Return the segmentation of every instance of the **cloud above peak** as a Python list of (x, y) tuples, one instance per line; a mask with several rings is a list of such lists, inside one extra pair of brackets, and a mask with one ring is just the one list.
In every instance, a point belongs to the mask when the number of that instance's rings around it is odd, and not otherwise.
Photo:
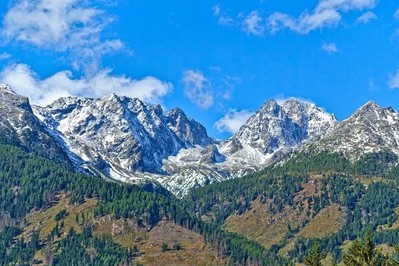
[(214, 124), (214, 128), (218, 130), (219, 132), (224, 133), (222, 132), (234, 134), (235, 133), (239, 130), (241, 126), (245, 124), (250, 117), (254, 114), (252, 111), (247, 110), (243, 110), (239, 111), (235, 109), (230, 109), (225, 115)]
[(78, 96), (95, 98), (99, 98), (113, 93), (134, 98), (138, 98), (149, 103), (162, 103), (163, 98), (172, 91), (173, 87), (170, 83), (162, 81), (154, 77), (149, 76), (139, 80), (124, 76), (116, 76), (112, 74), (110, 69), (105, 69), (100, 71), (95, 75), (89, 78), (74, 78), (72, 72), (67, 70), (58, 72), (49, 77), (42, 79), (26, 64), (15, 64), (4, 68), (0, 73), (0, 81), (11, 86), (13, 90), (22, 95), (29, 97), (32, 103), (43, 106), (51, 103), (55, 100), (61, 97), (72, 96)]
[(389, 76), (388, 87), (391, 89), (399, 89), (399, 69), (398, 69), (395, 74)]
[(104, 38), (103, 34), (108, 25), (114, 21), (114, 18), (98, 7), (101, 2), (97, 1), (61, 0), (54, 1), (50, 0), (15, 0), (11, 5), (3, 19), (2, 32), (2, 37), (8, 42), (23, 43), (36, 48), (71, 54), (73, 63), (76, 68), (81, 68), (92, 69), (94, 73), (99, 67), (101, 57), (105, 54), (121, 50), (125, 45), (121, 40)]
[(204, 75), (201, 71), (197, 70), (187, 70), (183, 72), (182, 80), (184, 86), (185, 94), (192, 103), (203, 109), (209, 109), (214, 103), (214, 94), (211, 88), (211, 84), (209, 80)]

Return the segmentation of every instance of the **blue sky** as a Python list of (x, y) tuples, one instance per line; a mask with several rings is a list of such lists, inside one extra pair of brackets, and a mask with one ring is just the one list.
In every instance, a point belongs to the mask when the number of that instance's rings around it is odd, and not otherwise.
[(101, 97), (113, 92), (132, 97), (138, 97), (149, 103), (159, 103), (167, 109), (178, 106), (207, 127), (209, 134), (217, 138), (227, 138), (255, 111), (267, 100), (273, 98), (283, 99), (293, 96), (312, 101), (333, 113), (341, 120), (347, 117), (368, 100), (373, 100), (384, 106), (391, 106), (399, 110), (399, 4), (389, 0), (321, 0), (293, 1), (289, 0), (217, 1), (183, 1), (105, 0), (89, 1), (67, 0), (14, 0), (0, 2), (1, 25), (0, 32), (0, 82), (9, 83), (17, 92), (30, 97), (33, 103), (44, 105), (61, 96), (71, 95), (93, 97)]

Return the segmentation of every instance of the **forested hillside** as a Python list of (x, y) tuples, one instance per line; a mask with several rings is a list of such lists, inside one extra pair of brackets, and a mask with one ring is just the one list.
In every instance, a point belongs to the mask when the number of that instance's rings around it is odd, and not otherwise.
[[(162, 258), (159, 264), (183, 254), (185, 259), (179, 262), (183, 265), (194, 263), (189, 259), (195, 249), (191, 242), (181, 237), (162, 238), (162, 234), (195, 234), (190, 237), (203, 245), (204, 254), (196, 253), (201, 263), (240, 265), (288, 265), (292, 262), (302, 263), (311, 252), (314, 245), (318, 244), (322, 253), (328, 255), (323, 262), (327, 264), (343, 261), (346, 246), (365, 235), (369, 229), (372, 233), (372, 240), (379, 245), (384, 244), (385, 252), (393, 254), (395, 245), (399, 245), (399, 187), (398, 168), (392, 168), (392, 156), (388, 154), (371, 154), (352, 164), (339, 154), (322, 153), (312, 157), (300, 154), (282, 165), (278, 165), (242, 178), (209, 185), (192, 191), (184, 200), (177, 199), (167, 191), (154, 185), (137, 186), (105, 181), (98, 177), (73, 173), (68, 166), (60, 165), (11, 145), (0, 145), (0, 202), (1, 214), (0, 257), (2, 265), (16, 264), (23, 265), (51, 263), (57, 265), (151, 265), (156, 257)], [(154, 255), (149, 243), (157, 248), (158, 255)]]
[(341, 262), (345, 251), (345, 247), (355, 240), (363, 237), (369, 229), (372, 233), (372, 239), (389, 253), (394, 251), (394, 247), (399, 245), (399, 183), (398, 168), (392, 168), (394, 156), (389, 153), (370, 154), (353, 163), (338, 154), (321, 153), (316, 155), (298, 154), (284, 164), (268, 168), (261, 172), (242, 178), (208, 186), (193, 191), (186, 199), (193, 204), (194, 210), (205, 219), (215, 221), (228, 230), (242, 234), (262, 244), (266, 247), (297, 262), (302, 262), (315, 243), (319, 243), (321, 251), (329, 255), (325, 265)]
[[(14, 264), (31, 265), (34, 257), (39, 251), (48, 261), (49, 257), (57, 265), (118, 265), (123, 262), (129, 263), (140, 257), (140, 251), (135, 247), (127, 248), (112, 241), (104, 235), (93, 234), (94, 226), (93, 221), (110, 214), (116, 219), (128, 219), (134, 222), (136, 228), (145, 228), (149, 230), (154, 227), (163, 219), (167, 220), (202, 235), (206, 243), (211, 246), (221, 259), (227, 263), (242, 265), (250, 263), (286, 265), (287, 261), (271, 252), (266, 251), (261, 245), (242, 236), (224, 231), (215, 223), (206, 223), (197, 218), (190, 209), (191, 204), (184, 204), (163, 190), (150, 185), (144, 187), (108, 182), (96, 177), (76, 174), (64, 167), (47, 160), (25, 152), (16, 147), (7, 145), (0, 145), (0, 182), (1, 192), (0, 197), (2, 221), (1, 228), (2, 229), (0, 247), (2, 265)], [(82, 221), (82, 217), (76, 217), (82, 229), (77, 234), (75, 227), (65, 228), (68, 211), (60, 210), (54, 218), (56, 224), (49, 234), (43, 238), (40, 231), (33, 231), (25, 237), (24, 230), (30, 225), (26, 216), (33, 212), (44, 212), (56, 204), (60, 199), (60, 195), (68, 198), (71, 205), (81, 205), (91, 199), (96, 199), (98, 203), (93, 210), (93, 216)], [(96, 254), (95, 259), (90, 259), (89, 249)], [(40, 229), (40, 223), (36, 226)]]

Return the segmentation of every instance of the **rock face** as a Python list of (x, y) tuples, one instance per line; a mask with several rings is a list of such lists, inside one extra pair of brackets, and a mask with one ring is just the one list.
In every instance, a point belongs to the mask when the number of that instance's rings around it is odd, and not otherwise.
[(169, 128), (173, 131), (184, 147), (193, 147), (197, 145), (202, 146), (206, 146), (216, 142), (208, 136), (205, 127), (193, 119), (186, 116), (186, 115), (180, 108), (175, 108), (171, 110), (166, 114), (166, 121)]
[(244, 126), (229, 140), (224, 144), (226, 153), (233, 154), (248, 146), (260, 152), (265, 155), (273, 153), (280, 149), (296, 147), (305, 141), (326, 133), (334, 129), (337, 124), (336, 118), (332, 115), (325, 112), (313, 104), (292, 98), (279, 104), (275, 100), (271, 100), (265, 103), (256, 114), (252, 116)]
[(21, 147), (40, 156), (45, 157), (57, 162), (69, 164), (70, 162), (68, 157), (64, 150), (44, 124), (34, 115), (28, 99), (17, 94), (7, 85), (0, 85), (0, 142), (3, 144), (13, 144)]
[(293, 98), (281, 103), (271, 100), (265, 103), (240, 129), (234, 136), (227, 140), (209, 147), (199, 147), (191, 149), (182, 149), (177, 156), (170, 157), (164, 163), (163, 167), (171, 176), (160, 182), (175, 194), (186, 193), (189, 188), (200, 186), (210, 183), (242, 176), (253, 172), (277, 161), (292, 149), (306, 142), (331, 131), (339, 124), (334, 116), (327, 113), (313, 104)]
[(384, 108), (373, 102), (368, 102), (356, 111), (352, 116), (340, 123), (336, 129), (325, 136), (303, 147), (303, 150), (311, 152), (319, 152), (323, 151), (341, 153), (346, 157), (352, 161), (356, 160), (366, 153), (372, 153), (384, 151), (389, 151), (399, 156), (399, 113), (390, 107)]
[(116, 176), (118, 171), (129, 173), (140, 172), (144, 173), (163, 174), (162, 165), (162, 160), (172, 155), (177, 154), (180, 149), (192, 147), (196, 145), (206, 145), (215, 142), (207, 134), (205, 128), (178, 109), (173, 109), (164, 117), (162, 109), (159, 105), (148, 106), (139, 100), (113, 94), (100, 99), (89, 99), (73, 97), (61, 98), (52, 104), (43, 108), (35, 107), (35, 112), (45, 124), (65, 141), (72, 152), (79, 156), (84, 162), (90, 162), (103, 171), (108, 171)]

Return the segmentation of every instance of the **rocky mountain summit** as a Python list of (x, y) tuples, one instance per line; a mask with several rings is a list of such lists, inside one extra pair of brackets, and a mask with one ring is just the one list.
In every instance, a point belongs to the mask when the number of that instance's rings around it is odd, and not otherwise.
[(55, 139), (51, 132), (47, 128), (34, 114), (28, 99), (15, 93), (9, 86), (0, 84), (0, 139), (2, 143), (16, 145), (28, 151), (33, 152), (38, 155), (46, 157), (57, 162), (65, 163), (69, 162), (68, 156), (63, 149)]
[(337, 126), (338, 122), (334, 116), (325, 112), (314, 104), (293, 98), (279, 103), (274, 100), (267, 101), (230, 139), (213, 145), (212, 147), (198, 147), (194, 149), (182, 149), (177, 156), (171, 156), (164, 163), (164, 169), (173, 176), (161, 183), (176, 194), (180, 191), (187, 192), (187, 187), (200, 186), (217, 181), (239, 177), (256, 171), (279, 160), (294, 148), (309, 140), (331, 131)]
[[(208, 145), (215, 141), (207, 135), (205, 128), (193, 119), (189, 118), (179, 109), (174, 109), (165, 115), (160, 105), (149, 106), (139, 100), (113, 94), (100, 99), (88, 99), (75, 97), (61, 98), (46, 107), (34, 107), (35, 114), (57, 135), (65, 141), (72, 152), (81, 158), (84, 162), (89, 163), (117, 179), (123, 179), (130, 176), (134, 177), (135, 173), (166, 174), (162, 169), (162, 160), (177, 153), (183, 148), (188, 148), (198, 145)], [(120, 172), (124, 172), (124, 178), (119, 177)]]
[(383, 108), (374, 102), (370, 101), (360, 108), (351, 116), (342, 122), (331, 132), (301, 148), (305, 151), (317, 152), (341, 153), (351, 161), (355, 161), (363, 155), (367, 153), (376, 153), (386, 151), (399, 155), (399, 112), (390, 107)]

